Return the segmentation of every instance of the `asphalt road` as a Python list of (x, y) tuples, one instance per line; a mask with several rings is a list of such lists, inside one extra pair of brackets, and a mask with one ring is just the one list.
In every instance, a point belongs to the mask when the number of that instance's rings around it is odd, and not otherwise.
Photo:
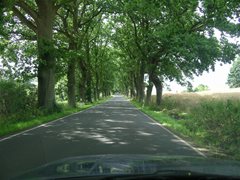
[(200, 156), (199, 152), (194, 149), (187, 143), (148, 117), (133, 106), (125, 99), (121, 96), (116, 96), (105, 103), (79, 113), (45, 124), (33, 129), (0, 140), (0, 179), (7, 179), (25, 171), (39, 166), (52, 161), (68, 157), (86, 155), (109, 154), (136, 154), (181, 155), (189, 155)]

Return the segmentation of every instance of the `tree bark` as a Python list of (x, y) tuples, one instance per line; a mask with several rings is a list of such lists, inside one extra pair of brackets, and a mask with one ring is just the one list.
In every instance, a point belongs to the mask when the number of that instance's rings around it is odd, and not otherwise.
[[(76, 58), (74, 57), (70, 57), (68, 65), (67, 76), (67, 80), (68, 80), (67, 84), (68, 90), (67, 95), (68, 93), (68, 105), (71, 107), (76, 107), (76, 98), (75, 87), (76, 83), (75, 78), (75, 73), (76, 67), (75, 69), (76, 63)], [(76, 44), (74, 43), (70, 43), (69, 46), (69, 50), (76, 50)]]
[(37, 27), (37, 33), (38, 55), (39, 62), (38, 67), (38, 106), (41, 108), (45, 109), (49, 112), (53, 111), (56, 105), (55, 102), (55, 74), (56, 62), (53, 41), (53, 24), (56, 13), (56, 10), (53, 1), (49, 2), (48, 0), (36, 0), (37, 6), (38, 4), (38, 8), (39, 14), (38, 12)]
[(86, 84), (86, 98), (87, 102), (93, 103), (92, 102), (92, 79), (90, 74), (88, 71), (87, 75)]
[(153, 85), (151, 81), (149, 81), (149, 85), (147, 87), (147, 91), (146, 100), (145, 104), (148, 105), (149, 105), (151, 101), (151, 97)]
[(134, 77), (133, 73), (135, 72), (132, 72), (130, 76), (130, 96), (131, 98), (135, 98), (136, 94), (134, 86)]
[(135, 92), (133, 88), (134, 87), (131, 87), (130, 92), (130, 97), (133, 98), (135, 97)]
[(135, 74), (133, 78), (134, 80), (134, 84), (136, 91), (135, 98), (138, 99), (139, 95), (138, 83), (136, 75)]
[(86, 39), (85, 49), (86, 51), (86, 62), (87, 66), (86, 87), (86, 100), (91, 103), (92, 103), (92, 81), (91, 66), (90, 50), (90, 46), (88, 36)]
[(159, 77), (155, 74), (153, 74), (151, 78), (151, 80), (154, 84), (156, 88), (157, 95), (156, 100), (156, 105), (158, 105), (158, 107), (161, 103), (162, 99), (162, 93), (163, 87), (162, 82)]
[(125, 93), (128, 98), (129, 96), (129, 89), (127, 84), (125, 84)]
[(138, 81), (139, 94), (138, 101), (141, 103), (143, 103), (145, 94), (144, 91), (145, 88), (144, 83), (144, 75), (145, 69), (143, 61), (141, 61), (140, 64), (140, 71)]
[(86, 95), (85, 81), (84, 82), (81, 78), (79, 85), (79, 91), (80, 101), (82, 102), (86, 102), (85, 93)]
[(80, 99), (82, 99), (82, 102), (86, 102), (86, 84), (87, 72), (85, 63), (83, 59), (80, 59), (79, 61), (79, 65), (81, 72), (81, 76), (79, 84), (79, 91)]
[(96, 100), (99, 100), (100, 99), (99, 86), (99, 74), (100, 73), (96, 72), (96, 85), (95, 90), (96, 88), (95, 93), (96, 94), (95, 97), (96, 95)]

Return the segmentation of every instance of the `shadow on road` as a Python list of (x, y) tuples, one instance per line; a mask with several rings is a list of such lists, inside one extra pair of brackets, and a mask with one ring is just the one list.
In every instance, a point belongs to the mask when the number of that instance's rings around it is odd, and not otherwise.
[(192, 149), (175, 136), (159, 126), (159, 125), (145, 116), (127, 101), (122, 97), (114, 97), (113, 99), (103, 104), (80, 113), (43, 125), (39, 128), (32, 130), (10, 139), (0, 142), (0, 169), (1, 173), (0, 178), (5, 176), (17, 174), (25, 170), (33, 168), (49, 162), (68, 157), (86, 155), (111, 154), (142, 154), (165, 155), (199, 155)]

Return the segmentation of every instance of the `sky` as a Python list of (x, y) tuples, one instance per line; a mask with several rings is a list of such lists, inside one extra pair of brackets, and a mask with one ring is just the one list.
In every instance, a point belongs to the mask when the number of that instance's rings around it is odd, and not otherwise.
[[(215, 71), (210, 70), (209, 72), (205, 72), (201, 75), (203, 76), (194, 76), (194, 78), (191, 82), (194, 88), (200, 84), (203, 84), (208, 86), (210, 90), (216, 91), (220, 91), (224, 89), (228, 89), (229, 88), (227, 84), (226, 85), (228, 75), (230, 71), (232, 64), (223, 64), (222, 67), (218, 61), (215, 66)], [(180, 92), (187, 89), (187, 88), (177, 84), (176, 82), (169, 82), (168, 84), (170, 85), (170, 89), (175, 92)]]
[[(209, 70), (209, 72), (205, 72), (200, 76), (194, 76), (194, 78), (191, 82), (193, 86), (193, 88), (201, 84), (207, 85), (209, 88), (209, 90), (216, 91), (220, 91), (224, 90), (229, 89), (229, 86), (226, 84), (228, 75), (229, 74), (232, 63), (230, 64), (225, 64), (219, 65), (222, 63), (218, 62), (215, 65), (215, 71)], [(170, 83), (166, 83), (170, 86), (170, 89), (174, 92), (180, 92), (185, 90), (188, 88), (177, 84), (176, 82), (168, 82)], [(240, 40), (240, 38), (227, 36), (227, 38), (229, 41), (230, 42), (239, 44)], [(221, 33), (219, 30), (215, 29), (214, 28), (214, 33), (216, 38), (217, 38), (219, 41), (221, 37)], [(152, 94), (156, 93), (154, 89)]]

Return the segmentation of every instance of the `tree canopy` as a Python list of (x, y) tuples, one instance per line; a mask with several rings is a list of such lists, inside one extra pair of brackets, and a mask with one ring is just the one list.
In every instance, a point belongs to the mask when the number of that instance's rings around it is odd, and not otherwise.
[(194, 92), (198, 92), (205, 91), (209, 90), (209, 87), (208, 86), (203, 84), (199, 84), (195, 89), (194, 87)]
[(238, 57), (234, 62), (232, 66), (228, 75), (227, 84), (228, 84), (230, 88), (236, 88), (240, 87), (240, 58)]
[[(80, 0), (12, 0), (10, 1), (1, 1), (0, 13), (2, 14), (0, 21), (1, 25), (0, 32), (0, 56), (2, 65), (1, 72), (1, 79), (12, 79), (23, 82), (37, 81), (38, 107), (46, 109), (50, 112), (55, 110), (56, 104), (55, 93), (63, 95), (62, 99), (67, 99), (70, 106), (75, 107), (77, 102), (91, 102), (98, 99), (102, 96), (107, 96), (114, 92), (120, 92), (135, 98), (140, 102), (149, 103), (153, 84), (156, 88), (157, 92), (156, 104), (160, 106), (163, 86), (166, 80), (175, 80), (181, 84), (187, 84), (187, 79), (214, 68), (215, 62), (231, 63), (239, 52), (239, 44), (228, 41), (228, 37), (238, 37), (240, 32), (239, 17), (240, 3), (236, 1), (216, 0), (166, 0), (162, 1), (154, 0), (126, 0), (114, 1), (92, 0), (88, 1)], [(217, 30), (221, 32), (220, 40), (214, 35)], [(149, 81), (144, 81), (147, 76)]]

